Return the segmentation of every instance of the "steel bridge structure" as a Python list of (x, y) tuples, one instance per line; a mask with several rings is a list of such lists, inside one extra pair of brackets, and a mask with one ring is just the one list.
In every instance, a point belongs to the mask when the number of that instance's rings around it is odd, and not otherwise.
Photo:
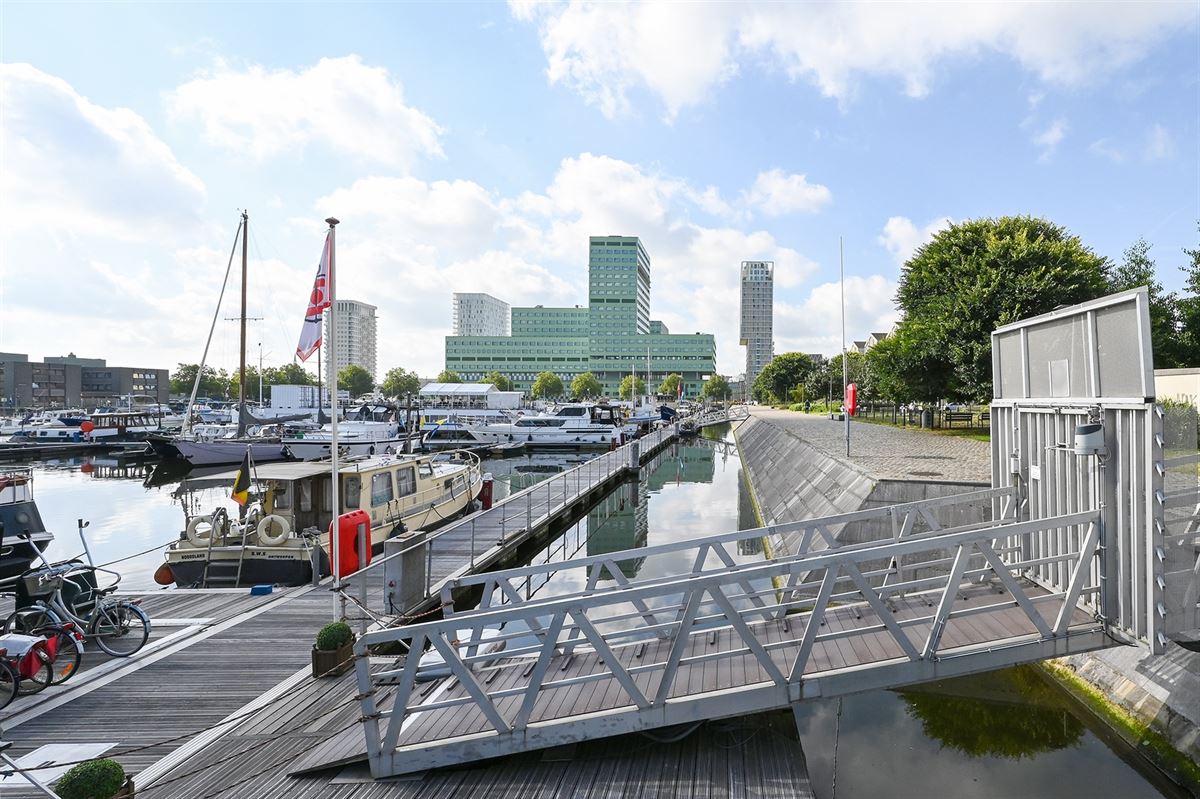
[[(1162, 409), (1154, 403), (1147, 293), (1141, 288), (1000, 328), (992, 337), (996, 392), (992, 407), (993, 488), (964, 494), (560, 562), (461, 577), (442, 585), (443, 619), (366, 633), (354, 646), (362, 724), (309, 754), (304, 763), (327, 765), (367, 755), (373, 776), (380, 777), (634, 731), (795, 706), (807, 699), (910, 684), (1124, 644), (1161, 651), (1169, 639), (1200, 628), (1200, 504), (1193, 453), (1166, 457)], [(756, 542), (784, 534), (800, 542), (795, 553), (763, 560)], [(868, 523), (891, 534), (860, 544), (838, 545), (840, 530)], [(630, 577), (623, 561), (661, 559), (663, 577)], [(985, 521), (958, 527), (943, 523), (967, 506), (981, 508)], [(479, 607), (455, 613), (454, 598), (478, 591)], [(384, 647), (400, 648), (408, 656), (373, 656)]]

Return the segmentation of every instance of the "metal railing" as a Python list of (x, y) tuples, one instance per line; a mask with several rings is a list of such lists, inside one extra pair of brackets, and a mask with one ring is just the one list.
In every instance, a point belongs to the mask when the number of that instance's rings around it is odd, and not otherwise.
[[(640, 465), (641, 458), (675, 438), (675, 428), (662, 428), (614, 450), (587, 461), (499, 500), (489, 510), (482, 510), (423, 535), (376, 560), (347, 579), (350, 588), (357, 588), (357, 605), (375, 617), (404, 614), (427, 599), (438, 595), (442, 581), (475, 571), (481, 561), (489, 561), (517, 540), (521, 540), (600, 486)], [(395, 571), (418, 554), (423, 562), (422, 593), (418, 602), (398, 602), (403, 590)]]
[[(440, 584), (441, 603), (446, 614), (454, 613), (454, 594), (459, 591), (482, 587), (481, 607), (532, 600), (532, 587), (541, 585), (552, 575), (580, 572), (567, 578), (569, 583), (585, 585), (579, 595), (592, 593), (603, 579), (611, 579), (619, 586), (642, 585), (628, 578), (619, 566), (622, 561), (636, 559), (647, 562), (662, 557), (674, 564), (691, 563), (691, 574), (701, 573), (711, 562), (733, 567), (738, 559), (738, 543), (765, 538), (775, 541), (785, 536), (796, 536), (800, 543), (793, 556), (805, 555), (817, 549), (851, 549), (879, 545), (882, 541), (846, 546), (838, 542), (837, 533), (847, 526), (874, 521), (885, 521), (891, 530), (889, 541), (896, 543), (921, 535), (938, 532), (948, 527), (938, 515), (944, 511), (952, 513), (965, 506), (985, 504), (993, 507), (995, 521), (988, 524), (999, 525), (1017, 520), (1016, 489), (987, 489), (806, 520), (671, 542), (659, 545), (451, 578)], [(943, 557), (923, 562), (902, 561), (889, 562), (885, 579), (905, 582), (917, 569), (926, 569), (949, 562)]]
[[(510, 602), (426, 623), (367, 633), (355, 645), (357, 675), (366, 744), (373, 775), (379, 777), (593, 737), (781, 707), (814, 695), (832, 695), (997, 667), (1104, 646), (1103, 624), (1078, 610), (1079, 599), (1103, 590), (1090, 567), (1101, 548), (1098, 510), (1039, 520), (941, 530), (881, 543), (826, 549), (753, 564), (721, 565), (713, 569), (533, 601)], [(998, 549), (997, 540), (1028, 535), (1058, 537), (1059, 552), (1031, 561)], [(1055, 561), (1071, 575), (1062, 591), (1048, 591), (1020, 578), (1021, 572)], [(912, 556), (939, 562), (934, 575), (885, 581), (894, 571), (875, 567)], [(367, 651), (397, 642), (411, 654), (393, 666), (373, 669)], [(436, 668), (454, 678), (433, 694), (413, 689)], [(420, 657), (427, 647), (441, 657), (437, 664)], [(495, 631), (490, 637), (463, 634), (471, 628)]]

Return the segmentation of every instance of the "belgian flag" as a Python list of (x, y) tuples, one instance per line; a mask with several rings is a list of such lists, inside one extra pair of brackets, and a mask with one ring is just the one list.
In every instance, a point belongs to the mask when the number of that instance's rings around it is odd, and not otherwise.
[(250, 477), (251, 469), (249, 448), (248, 447), (242, 462), (236, 474), (232, 490), (231, 496), (239, 505), (244, 506), (248, 501), (248, 494), (250, 486)]

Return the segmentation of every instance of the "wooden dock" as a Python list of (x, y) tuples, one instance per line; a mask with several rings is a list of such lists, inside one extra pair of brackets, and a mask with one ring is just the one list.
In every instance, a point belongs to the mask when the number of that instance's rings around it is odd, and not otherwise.
[[(348, 797), (448, 795), (457, 791), (519, 796), (660, 795), (667, 785), (681, 797), (811, 796), (800, 747), (787, 713), (703, 728), (675, 743), (652, 744), (640, 736), (628, 736), (510, 758), (481, 767), (440, 770), (401, 781), (377, 782), (359, 765), (296, 778), (287, 774), (305, 753), (351, 728), (362, 738), (353, 672), (338, 678), (315, 680), (310, 675), (310, 644), (319, 628), (334, 617), (336, 601), (327, 581), (319, 587), (301, 586), (258, 597), (239, 589), (164, 590), (142, 595), (142, 604), (153, 620), (151, 639), (139, 654), (127, 659), (107, 658), (90, 645), (81, 671), (67, 683), (18, 700), (0, 712), (0, 738), (14, 743), (7, 753), (29, 768), (102, 755), (116, 758), (135, 779), (138, 797)], [(618, 478), (599, 464), (591, 471), (558, 474), (548, 491), (527, 490), (514, 495), (485, 516), (502, 534), (483, 550), (478, 515), (475, 521), (475, 547), (470, 546), (470, 518), (447, 528), (436, 561), (439, 575), (479, 569), (512, 549), (537, 530)], [(22, 799), (43, 795), (17, 775), (0, 778), (0, 796)], [(630, 448), (602, 455), (613, 466), (630, 463)], [(671, 441), (668, 435), (638, 453), (641, 461)], [(62, 772), (43, 768), (36, 773), (47, 781)], [(55, 753), (43, 747), (67, 744), (69, 749)]]

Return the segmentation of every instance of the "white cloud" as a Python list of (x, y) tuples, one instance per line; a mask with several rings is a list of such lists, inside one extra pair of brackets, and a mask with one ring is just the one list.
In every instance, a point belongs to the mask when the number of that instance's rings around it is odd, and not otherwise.
[(1092, 154), (1106, 159), (1115, 164), (1125, 163), (1126, 157), (1123, 151), (1114, 143), (1108, 138), (1102, 138), (1089, 145), (1088, 149)]
[(715, 216), (747, 217), (722, 199), (716, 187), (697, 188), (677, 177), (612, 157), (584, 153), (564, 159), (543, 191), (500, 197), (469, 181), (426, 182), (411, 178), (368, 177), (341, 188), (316, 201), (316, 217), (332, 213), (347, 221), (339, 229), (339, 296), (366, 299), (379, 306), (380, 368), (402, 365), (432, 374), (442, 367), (443, 348), (439, 337), (449, 332), (450, 294), (457, 290), (485, 291), (514, 304), (587, 305), (587, 238), (593, 234), (640, 235), (651, 256), (652, 314), (675, 332), (711, 332), (717, 336), (719, 368), (728, 373), (739, 373), (745, 355), (737, 343), (736, 301), (741, 260), (775, 260), (778, 291), (800, 288), (819, 268), (811, 259), (779, 242), (771, 233), (722, 222), (713, 227), (692, 221), (694, 208), (704, 206)]
[(940, 66), (993, 53), (1012, 59), (1047, 83), (1074, 86), (1097, 80), (1142, 58), (1158, 40), (1196, 24), (1194, 10), (1188, 3), (1056, 3), (1026, 4), (999, 2), (948, 5), (924, 3), (843, 4), (723, 3), (693, 4), (648, 2), (610, 3), (573, 0), (568, 3), (510, 2), (514, 17), (537, 25), (550, 82), (566, 85), (610, 117), (630, 111), (632, 93), (642, 89), (659, 97), (671, 119), (683, 108), (700, 103), (744, 65), (762, 65), (815, 85), (827, 97), (850, 99), (863, 76), (897, 79), (908, 95), (918, 97), (928, 93)]
[(95, 104), (76, 92), (68, 83), (27, 64), (0, 64), (0, 104), (4, 109), (4, 121), (0, 128), (0, 188), (5, 234), (32, 227), (72, 236), (91, 234), (139, 240), (162, 235), (176, 235), (199, 224), (206, 194), (203, 181), (177, 161), (173, 153), (141, 116), (126, 108), (107, 108)]
[(1175, 153), (1175, 143), (1170, 131), (1161, 125), (1156, 123), (1147, 131), (1145, 144), (1143, 152), (1144, 158), (1149, 161), (1161, 160), (1171, 158)]
[[(798, 304), (776, 302), (776, 352), (796, 351), (831, 355), (841, 351), (842, 308), (842, 286), (837, 282), (829, 282), (814, 287), (806, 299)], [(845, 323), (847, 346), (854, 340), (864, 340), (872, 332), (889, 332), (900, 316), (892, 301), (897, 287), (895, 282), (879, 275), (867, 276), (848, 276), (845, 281)]]
[(931, 221), (922, 228), (918, 228), (909, 218), (902, 216), (895, 216), (888, 219), (878, 240), (890, 253), (897, 264), (902, 265), (912, 257), (916, 250), (931, 240), (936, 233), (950, 226), (954, 221), (948, 217), (940, 217)]
[(825, 185), (808, 183), (804, 174), (786, 174), (779, 168), (758, 174), (753, 187), (746, 193), (744, 199), (747, 204), (760, 210), (771, 217), (796, 212), (813, 212), (832, 201), (832, 194)]
[(200, 123), (203, 137), (213, 145), (261, 159), (301, 149), (316, 141), (342, 153), (391, 166), (407, 167), (419, 156), (442, 156), (439, 125), (424, 112), (405, 104), (402, 85), (383, 68), (366, 66), (357, 54), (339, 58), (322, 58), (317, 64), (302, 70), (271, 70), (256, 64), (238, 70), (223, 61), (167, 94), (166, 101), (173, 120)]
[(1060, 117), (1056, 119), (1047, 127), (1032, 137), (1032, 143), (1040, 149), (1039, 161), (1045, 162), (1050, 160), (1056, 152), (1058, 146), (1065, 137), (1069, 129), (1069, 125), (1065, 119)]
[(726, 81), (737, 71), (729, 56), (728, 10), (720, 4), (706, 6), (678, 3), (571, 3), (565, 6), (533, 3), (511, 3), (513, 13), (518, 19), (537, 22), (542, 45), (548, 60), (547, 74), (551, 83), (563, 83), (578, 91), (609, 118), (630, 111), (630, 90), (643, 87), (658, 95), (665, 103), (667, 119), (672, 119), (681, 108), (701, 102), (712, 87)]

